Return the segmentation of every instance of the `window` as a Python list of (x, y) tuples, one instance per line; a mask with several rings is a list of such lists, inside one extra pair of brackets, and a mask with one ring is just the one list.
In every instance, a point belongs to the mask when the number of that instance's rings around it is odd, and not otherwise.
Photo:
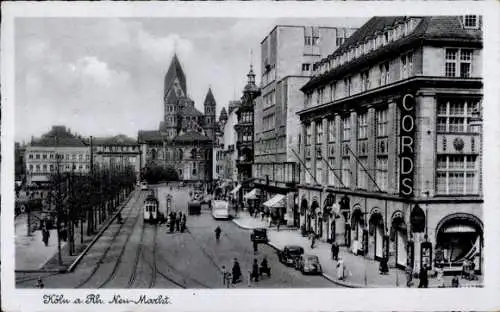
[(437, 166), (437, 181), (436, 190), (438, 194), (451, 195), (456, 195), (477, 194), (479, 191), (478, 182), (478, 171), (477, 167), (478, 157), (471, 155), (438, 155)]
[(322, 161), (318, 159), (316, 162), (316, 170), (315, 175), (317, 182), (321, 184), (322, 182), (323, 173), (322, 166), (323, 168), (323, 163)]
[(472, 114), (478, 106), (478, 100), (470, 99), (456, 99), (454, 100), (440, 99), (438, 103), (437, 114), (437, 132), (443, 133), (464, 132), (472, 132), (469, 125)]
[(402, 79), (406, 79), (408, 77), (407, 72), (407, 60), (406, 55), (402, 55), (404, 56), (401, 56), (401, 60), (400, 77)]
[(380, 77), (379, 82), (379, 86), (382, 86), (388, 84), (390, 80), (389, 71), (389, 63), (386, 63), (379, 65)]
[(366, 171), (364, 169), (369, 170), (368, 165), (368, 157), (364, 156), (366, 157), (359, 157), (359, 162), (357, 165), (358, 170), (357, 173), (357, 185), (359, 189), (362, 189), (367, 190), (368, 188), (368, 175)]
[(305, 36), (305, 45), (312, 45), (312, 37), (308, 36)]
[(334, 142), (335, 140), (336, 133), (335, 124), (335, 120), (333, 119), (329, 119), (327, 123), (328, 131), (328, 136), (327, 138), (328, 142)]
[(363, 139), (367, 138), (367, 132), (368, 126), (367, 117), (367, 113), (362, 113), (358, 115), (358, 137), (359, 139)]
[(351, 77), (347, 77), (349, 78), (344, 79), (345, 89), (345, 96), (350, 96), (351, 94)]
[(309, 161), (307, 162), (306, 163), (305, 180), (306, 183), (311, 183), (312, 179), (313, 181), (311, 174), (310, 175), (311, 169), (311, 162)]
[(362, 87), (362, 91), (367, 91), (370, 87), (369, 75), (369, 71), (368, 70), (362, 73), (361, 72), (361, 77), (362, 83), (361, 81)]
[(329, 163), (329, 167), (327, 168), (328, 172), (328, 185), (334, 186), (336, 183), (335, 184), (336, 179), (335, 174), (335, 158), (333, 157), (331, 157), (328, 159)]
[(28, 156), (29, 159), (33, 159), (33, 154), (30, 153)]
[(320, 120), (319, 119), (316, 123), (316, 144), (322, 144), (323, 142), (323, 122)]
[(33, 165), (31, 163), (29, 166), (30, 171), (34, 170), (33, 169)]
[(348, 157), (343, 157), (342, 160), (342, 172), (341, 170), (342, 176), (342, 182), (345, 187), (350, 187), (350, 158)]
[(476, 15), (465, 15), (463, 19), (464, 27), (467, 28), (478, 28), (479, 26), (478, 20), (478, 16)]
[(319, 39), (321, 38), (317, 37), (312, 37), (312, 45), (318, 45), (320, 40)]
[(388, 130), (387, 132), (388, 126), (388, 109), (384, 108), (386, 109), (380, 109), (376, 111), (376, 136), (379, 137), (387, 136), (388, 134)]
[(47, 154), (42, 154), (42, 159), (46, 160), (47, 158)]
[(53, 171), (54, 170), (54, 166), (52, 163), (50, 166), (50, 171)]
[(377, 184), (382, 191), (387, 191), (388, 183), (388, 157), (386, 156), (377, 156), (376, 163), (376, 167), (375, 180)]
[(311, 66), (311, 64), (305, 63), (303, 64), (302, 65), (302, 71), (309, 71), (309, 69)]
[(343, 141), (349, 141), (350, 139), (350, 116), (348, 116), (343, 118), (342, 117), (343, 133)]
[(305, 145), (310, 145), (311, 143), (311, 134), (312, 136), (311, 130), (312, 132), (311, 125), (309, 124), (307, 125), (306, 126), (306, 138)]
[(40, 159), (40, 154), (36, 154), (35, 157), (35, 159)]
[(449, 48), (445, 50), (445, 77), (457, 77), (466, 78), (471, 76), (472, 53), (473, 53), (471, 49), (463, 49)]
[(341, 37), (337, 37), (336, 40), (336, 45), (339, 46), (343, 44), (345, 39), (346, 38)]

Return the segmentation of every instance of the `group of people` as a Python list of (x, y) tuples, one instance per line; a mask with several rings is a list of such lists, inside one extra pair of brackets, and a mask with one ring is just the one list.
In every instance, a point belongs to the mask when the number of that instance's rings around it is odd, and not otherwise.
[[(225, 266), (222, 266), (223, 284), (228, 288), (235, 284), (242, 282), (242, 273), (240, 265), (237, 258), (234, 258), (233, 265), (231, 271), (228, 271)], [(266, 274), (269, 278), (271, 275), (271, 271), (266, 257), (264, 257), (261, 262), (260, 266), (259, 268), (258, 259), (254, 258), (251, 270), (249, 272), (248, 283), (254, 282), (258, 282), (261, 275)]]
[(168, 224), (169, 229), (170, 233), (173, 233), (174, 231), (181, 232), (181, 233), (185, 231), (187, 218), (185, 213), (183, 213), (180, 211), (177, 213), (173, 211), (169, 213)]

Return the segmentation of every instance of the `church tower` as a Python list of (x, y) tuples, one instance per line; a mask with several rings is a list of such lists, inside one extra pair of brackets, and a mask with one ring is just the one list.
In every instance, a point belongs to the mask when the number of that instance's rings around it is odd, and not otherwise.
[(216, 103), (211, 88), (209, 88), (209, 89), (204, 102), (204, 125), (203, 127), (206, 133), (206, 136), (212, 140), (213, 142), (215, 139), (215, 134), (216, 112)]
[(168, 140), (173, 139), (177, 134), (179, 126), (179, 118), (181, 99), (187, 95), (186, 80), (182, 67), (176, 54), (174, 55), (169, 68), (165, 76), (164, 83), (164, 122), (163, 122), (160, 130), (165, 133)]

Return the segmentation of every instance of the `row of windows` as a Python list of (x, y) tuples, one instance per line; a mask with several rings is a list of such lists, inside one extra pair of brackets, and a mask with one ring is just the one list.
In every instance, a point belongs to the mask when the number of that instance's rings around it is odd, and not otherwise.
[(358, 43), (357, 47), (352, 47), (341, 55), (330, 58), (328, 61), (324, 60), (318, 62), (317, 72), (315, 74), (321, 74), (331, 69), (342, 65), (390, 43), (410, 34), (418, 24), (419, 20), (412, 18), (404, 22), (402, 22), (392, 27), (389, 27), (383, 31), (379, 32), (376, 36), (368, 37), (366, 41)]
[[(77, 160), (81, 161), (85, 159), (86, 161), (90, 160), (90, 155), (88, 154), (58, 154), (60, 158), (60, 159), (71, 160)], [(38, 160), (42, 159), (45, 160), (50, 159), (54, 159), (56, 158), (54, 153), (31, 153), (29, 154), (28, 155), (28, 159), (34, 159)]]
[(263, 117), (262, 124), (262, 131), (265, 131), (270, 130), (275, 128), (275, 114), (273, 113)]
[(274, 90), (270, 92), (262, 97), (263, 107), (266, 107), (274, 105), (276, 102), (276, 94)]
[[(438, 155), (436, 174), (436, 193), (440, 195), (458, 195), (477, 194), (479, 190), (479, 170), (478, 165), (479, 157), (471, 155)], [(317, 182), (321, 184), (323, 181), (323, 170), (327, 170), (326, 183), (332, 186), (344, 187), (351, 188), (351, 157), (343, 157), (341, 160), (341, 169), (335, 168), (335, 158), (329, 157), (327, 166), (321, 161), (316, 162), (315, 173), (311, 169), (312, 161), (306, 161), (305, 180), (306, 183)], [(372, 183), (373, 185), (372, 177), (375, 182), (374, 188), (384, 192), (388, 190), (388, 160), (387, 156), (377, 156), (375, 166), (375, 170), (369, 165), (367, 157), (358, 157), (357, 164), (357, 188), (367, 190)]]
[[(388, 108), (376, 110), (375, 118), (376, 128), (376, 137), (383, 137), (388, 136)], [(358, 128), (358, 139), (363, 139), (368, 137), (368, 112), (358, 113), (358, 120), (357, 124)], [(349, 115), (341, 118), (342, 136), (341, 141), (349, 141), (351, 138), (351, 116)], [(327, 137), (327, 142), (334, 142), (337, 140), (336, 133), (336, 127), (334, 118), (327, 121), (327, 128), (328, 132)], [(320, 119), (316, 123), (316, 133), (315, 144), (322, 144), (323, 140), (323, 124)], [(305, 126), (306, 130), (306, 136), (305, 145), (309, 145), (313, 142), (311, 141), (312, 133), (312, 129), (310, 124)]]
[(242, 114), (241, 112), (240, 122), (247, 123), (252, 123), (253, 121), (253, 112), (243, 112)]
[(131, 152), (138, 151), (140, 147), (136, 146), (96, 146), (96, 150), (98, 151), (105, 152)]
[(252, 129), (247, 129), (240, 131), (238, 134), (238, 140), (244, 142), (252, 142), (253, 140), (253, 133)]
[(304, 44), (307, 46), (315, 45), (319, 45), (320, 41), (320, 38), (315, 36), (311, 37), (312, 36), (305, 36), (304, 40)]
[[(54, 172), (58, 169), (55, 165), (51, 164), (50, 165), (44, 164), (43, 165), (37, 164), (36, 165), (30, 164), (29, 167), (29, 171), (34, 172)], [(71, 165), (64, 165), (59, 168), (67, 171), (72, 169), (77, 171), (85, 169), (88, 170), (90, 169), (90, 165), (86, 164), (86, 165), (79, 164), (81, 165), (75, 165), (74, 164), (73, 169)]]
[(278, 138), (276, 139), (267, 140), (263, 141), (259, 141), (255, 142), (255, 148), (256, 154), (270, 154), (275, 153), (276, 149), (281, 150), (285, 149), (286, 138)]
[(474, 111), (479, 108), (479, 100), (475, 99), (467, 99), (463, 100), (457, 99), (454, 100), (442, 99), (438, 101), (437, 112), (437, 132), (443, 133), (464, 132), (472, 132), (470, 125), (470, 121), (473, 116)]

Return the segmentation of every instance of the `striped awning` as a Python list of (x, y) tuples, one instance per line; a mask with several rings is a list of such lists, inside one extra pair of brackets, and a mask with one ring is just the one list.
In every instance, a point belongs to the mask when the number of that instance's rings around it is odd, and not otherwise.
[(255, 189), (253, 189), (249, 192), (243, 196), (245, 200), (246, 199), (257, 199), (257, 189), (253, 188)]
[(241, 185), (239, 184), (229, 193), (233, 194), (237, 193), (241, 188)]
[(263, 205), (267, 207), (272, 208), (285, 207), (285, 203), (283, 199), (285, 198), (285, 196), (281, 194), (278, 194), (276, 195), (264, 203)]
[(446, 227), (444, 231), (444, 233), (474, 233), (477, 231), (472, 226), (468, 225), (451, 225), (453, 226)]

